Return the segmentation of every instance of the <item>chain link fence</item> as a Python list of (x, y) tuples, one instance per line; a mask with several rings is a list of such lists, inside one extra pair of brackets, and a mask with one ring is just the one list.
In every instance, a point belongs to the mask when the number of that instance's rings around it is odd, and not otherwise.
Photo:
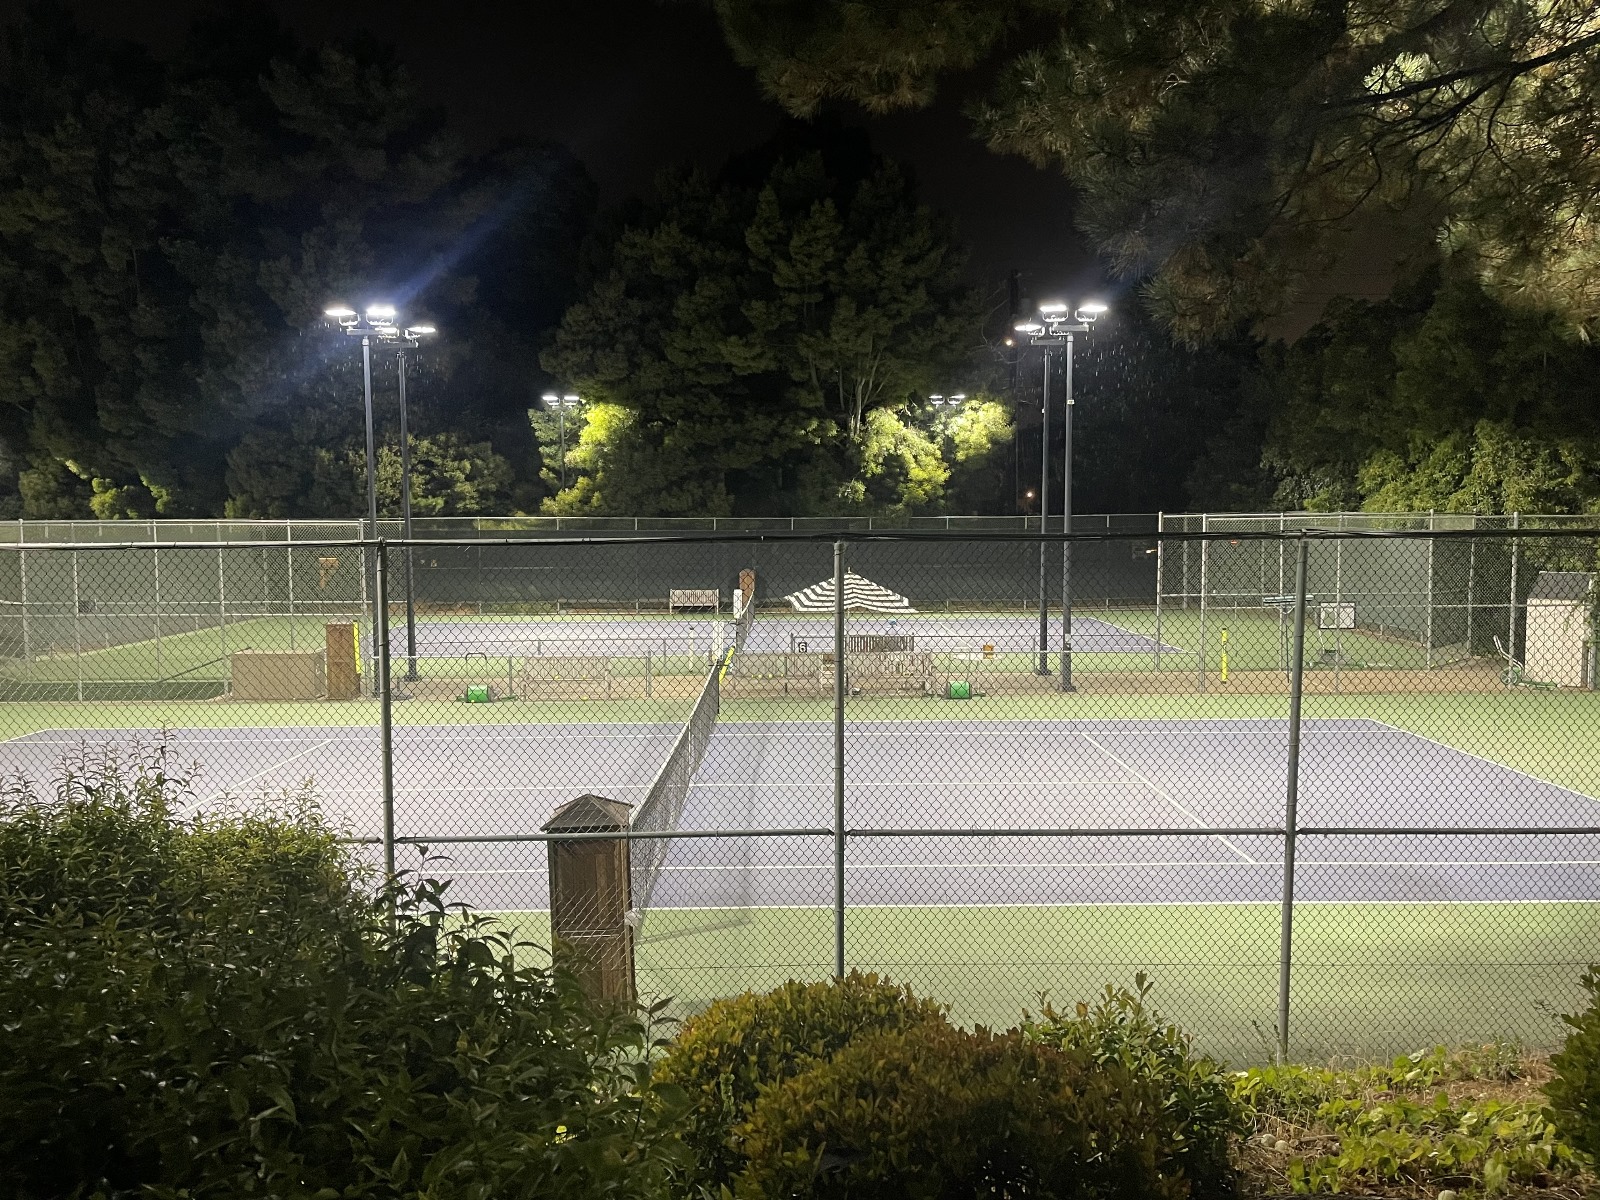
[(1047, 536), (1026, 532), (676, 533), (596, 537), (306, 538), (128, 544), (29, 541), (0, 546), (0, 768), (42, 780), (62, 757), (165, 739), (202, 769), (197, 804), (308, 792), (381, 869), (424, 870), (450, 880), (452, 897), (511, 920), (535, 944), (588, 939), (610, 987), (692, 1010), (719, 996), (859, 967), (910, 982), (970, 1023), (1009, 1025), (1043, 999), (1066, 1004), (1145, 971), (1163, 1009), (1232, 1061), (1382, 1054), (1501, 1037), (1550, 1046), (1600, 940), (1600, 696), (1595, 692), (1598, 529), (1510, 522), (1329, 528), (1277, 515)]

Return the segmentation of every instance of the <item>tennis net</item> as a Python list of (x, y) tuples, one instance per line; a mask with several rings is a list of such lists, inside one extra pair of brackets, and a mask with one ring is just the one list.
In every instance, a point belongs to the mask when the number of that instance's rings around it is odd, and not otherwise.
[[(725, 662), (717, 661), (709, 671), (702, 690), (687, 721), (661, 769), (630, 822), (633, 831), (664, 832), (680, 828), (684, 806), (695, 775), (714, 732), (720, 707), (720, 682)], [(639, 913), (648, 908), (665, 858), (670, 848), (670, 839), (654, 838), (637, 840), (630, 846), (632, 907)]]
[[(712, 664), (698, 699), (666, 760), (631, 820), (631, 829), (637, 832), (668, 832), (680, 828), (687, 796), (714, 732), (720, 709), (721, 680), (733, 655), (742, 650), (754, 619), (754, 572), (741, 571), (740, 586), (735, 592), (735, 637), (733, 647)], [(648, 838), (634, 842), (630, 853), (632, 906), (637, 913), (648, 909), (672, 840), (664, 838)]]

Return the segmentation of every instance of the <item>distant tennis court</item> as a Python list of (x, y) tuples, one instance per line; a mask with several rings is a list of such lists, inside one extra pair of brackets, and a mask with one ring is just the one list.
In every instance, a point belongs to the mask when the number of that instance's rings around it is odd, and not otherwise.
[[(491, 618), (464, 620), (430, 618), (416, 624), (417, 655), (435, 657), (476, 652), (498, 655), (686, 653), (716, 645), (720, 629), (724, 638), (731, 637), (734, 619), (705, 616), (620, 617), (608, 615), (537, 619)], [(1038, 649), (1038, 615), (1030, 613), (938, 614), (889, 615), (851, 611), (847, 625), (850, 635), (900, 636), (908, 639), (908, 648), (934, 653), (981, 651), (986, 645), (995, 653), (1025, 652)], [(753, 624), (745, 649), (757, 653), (791, 653), (801, 649), (820, 651), (832, 647), (832, 618), (764, 612)], [(1080, 615), (1073, 619), (1074, 648), (1084, 653), (1151, 654), (1158, 648), (1154, 638), (1096, 617)], [(398, 657), (408, 652), (404, 625), (391, 625), (391, 653)], [(1059, 640), (1060, 613), (1052, 613), (1049, 623), (1050, 645)], [(1178, 647), (1162, 644), (1162, 653), (1178, 653)]]

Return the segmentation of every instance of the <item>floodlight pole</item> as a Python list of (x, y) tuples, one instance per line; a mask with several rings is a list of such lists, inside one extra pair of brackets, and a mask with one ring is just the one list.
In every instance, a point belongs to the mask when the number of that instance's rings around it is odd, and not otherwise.
[(1051, 369), (1051, 350), (1046, 346), (1043, 356), (1044, 365), (1043, 380), (1041, 440), (1041, 483), (1039, 491), (1041, 526), (1041, 539), (1039, 549), (1039, 652), (1037, 674), (1045, 677), (1051, 674), (1048, 659), (1048, 642), (1049, 636), (1047, 574), (1047, 543), (1044, 539), (1047, 529), (1049, 483), (1048, 472), (1049, 446), (1049, 388)]
[(1085, 303), (1070, 317), (1064, 301), (1039, 305), (1040, 318), (1017, 323), (1013, 329), (1045, 352), (1041, 433), (1041, 478), (1040, 499), (1041, 519), (1039, 603), (1039, 656), (1037, 675), (1050, 676), (1048, 658), (1047, 541), (1049, 429), (1049, 386), (1052, 347), (1061, 347), (1066, 361), (1065, 462), (1063, 487), (1062, 570), (1063, 601), (1060, 691), (1072, 693), (1071, 595), (1072, 439), (1074, 334), (1089, 332), (1092, 324), (1107, 307), (1101, 303)]
[(409, 682), (418, 679), (414, 599), (413, 540), (411, 482), (411, 449), (408, 424), (407, 385), (407, 359), (406, 350), (403, 344), (397, 354), (401, 457), (401, 489), (404, 548), (406, 621), (407, 635), (407, 669), (405, 677)]
[(1063, 503), (1062, 591), (1062, 643), (1060, 659), (1060, 691), (1075, 692), (1072, 676), (1072, 596), (1071, 587), (1072, 545), (1070, 539), (1073, 507), (1072, 500), (1072, 434), (1074, 407), (1073, 378), (1074, 333), (1070, 328), (1065, 335), (1064, 365), (1065, 369), (1065, 406), (1064, 423), (1065, 433)]
[[(324, 314), (337, 322), (343, 334), (360, 338), (362, 351), (363, 391), (365, 413), (367, 509), (370, 542), (379, 540), (376, 483), (376, 443), (371, 358), (372, 341), (396, 347), (399, 385), (402, 465), (401, 482), (404, 531), (408, 543), (411, 536), (410, 475), (411, 471), (406, 394), (406, 349), (417, 347), (419, 337), (436, 332), (430, 325), (403, 326), (397, 323), (393, 305), (370, 305), (362, 315), (345, 306), (328, 308)], [(412, 568), (412, 554), (409, 544), (406, 549), (406, 591), (409, 663), (407, 678), (415, 680), (415, 637)], [(378, 591), (374, 579), (372, 632), (375, 639), (380, 626), (386, 627), (387, 613), (378, 614)], [(364, 586), (370, 572), (363, 566)], [(375, 640), (371, 647), (374, 658), (378, 650)]]
[[(378, 538), (378, 520), (376, 490), (374, 409), (371, 362), (371, 337), (363, 332), (361, 336), (366, 450), (366, 478), (369, 538), (374, 541)], [(378, 650), (376, 640), (379, 624), (380, 589), (375, 585), (372, 591), (373, 612), (371, 626), (372, 638), (370, 657), (375, 658)]]
[(566, 487), (565, 456), (565, 404), (558, 404), (559, 454), (559, 469), (560, 487), (564, 491)]

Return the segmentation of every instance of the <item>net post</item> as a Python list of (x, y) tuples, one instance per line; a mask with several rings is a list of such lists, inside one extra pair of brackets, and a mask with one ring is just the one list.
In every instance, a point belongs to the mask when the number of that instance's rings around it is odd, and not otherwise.
[(388, 574), (386, 544), (380, 538), (375, 545), (374, 613), (376, 621), (373, 640), (373, 666), (376, 673), (375, 686), (380, 702), (380, 740), (382, 795), (382, 842), (386, 883), (391, 886), (395, 878), (395, 823), (393, 770), (392, 695), (390, 683), (390, 657), (388, 619)]
[(1297, 814), (1301, 734), (1301, 720), (1308, 553), (1309, 543), (1302, 529), (1297, 546), (1295, 603), (1290, 681), (1286, 796), (1284, 830), (1283, 887), (1281, 910), (1278, 1003), (1278, 1060), (1281, 1066), (1288, 1060), (1293, 918), (1295, 890), (1295, 860), (1297, 840)]
[(844, 779), (845, 757), (844, 736), (845, 732), (844, 709), (846, 680), (845, 667), (845, 566), (844, 541), (834, 542), (834, 658), (835, 662), (833, 707), (834, 735), (833, 789), (834, 811), (834, 975), (841, 980), (845, 973), (845, 849), (844, 834), (845, 802)]

